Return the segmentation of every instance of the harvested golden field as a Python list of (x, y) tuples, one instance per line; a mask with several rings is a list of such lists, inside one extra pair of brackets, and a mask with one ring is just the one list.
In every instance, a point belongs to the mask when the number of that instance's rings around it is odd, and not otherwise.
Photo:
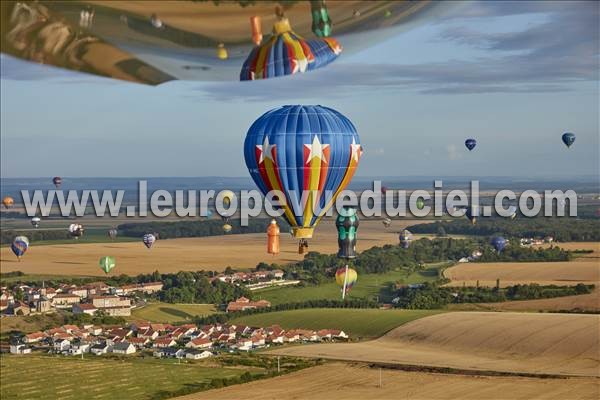
[(335, 343), (288, 347), (271, 351), (276, 354), (346, 360), (446, 367), (461, 369), (600, 377), (600, 356), (599, 333), (600, 315), (562, 314), (539, 314), (476, 312), (452, 312), (427, 317), (403, 325), (377, 340), (357, 343)]
[(597, 399), (599, 392), (599, 380), (594, 378), (542, 379), (514, 377), (491, 377), (409, 372), (385, 369), (381, 371), (382, 387), (379, 386), (380, 374), (377, 368), (336, 362), (303, 370), (283, 376), (236, 386), (194, 394), (178, 398), (178, 400), (220, 400), (239, 399), (252, 400), (313, 399), (317, 400), (354, 399), (425, 399), (430, 400), (461, 399), (465, 400), (498, 399), (528, 400), (533, 399)]
[[(34, 241), (19, 263), (8, 246), (0, 249), (0, 271), (5, 272), (18, 270), (30, 274), (85, 275), (102, 275), (98, 263), (100, 257), (107, 255), (116, 256), (117, 266), (111, 273), (133, 275), (152, 272), (156, 270), (163, 272), (176, 272), (182, 270), (212, 270), (221, 271), (229, 266), (237, 268), (254, 268), (260, 261), (280, 263), (287, 263), (300, 260), (305, 256), (297, 254), (297, 241), (287, 234), (281, 234), (281, 253), (277, 256), (271, 256), (266, 253), (266, 234), (241, 234), (221, 236), (160, 240), (149, 250), (143, 244), (141, 238), (139, 242), (115, 243), (68, 244), (35, 246)], [(394, 221), (392, 228), (385, 229), (380, 221), (362, 221), (359, 230), (359, 251), (386, 244), (396, 244), (398, 240), (398, 231), (416, 221), (412, 220)], [(327, 254), (336, 253), (338, 248), (336, 228), (333, 220), (325, 220), (318, 226), (313, 239), (309, 241), (310, 249)]]

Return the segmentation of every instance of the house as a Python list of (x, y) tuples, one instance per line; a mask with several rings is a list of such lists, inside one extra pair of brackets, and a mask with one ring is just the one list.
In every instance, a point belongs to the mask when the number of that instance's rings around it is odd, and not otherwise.
[(31, 348), (23, 344), (20, 343), (10, 344), (10, 353), (13, 354), (30, 354), (32, 350)]
[(129, 327), (134, 331), (138, 332), (147, 330), (151, 327), (151, 323), (147, 321), (135, 321), (131, 323)]
[(235, 349), (242, 351), (248, 351), (252, 349), (252, 340), (250, 339), (241, 339), (231, 346), (234, 350)]
[(284, 342), (289, 343), (291, 343), (299, 340), (300, 338), (299, 334), (293, 331), (289, 331), (284, 334)]
[(163, 358), (176, 358), (180, 359), (185, 357), (185, 350), (181, 349), (178, 349), (174, 347), (166, 347), (154, 351), (153, 355), (156, 357)]
[(91, 296), (92, 304), (96, 307), (100, 309), (116, 307), (131, 307), (131, 301), (130, 299), (117, 296), (113, 295), (102, 295), (100, 296)]
[(99, 309), (92, 304), (90, 303), (77, 303), (72, 305), (72, 312), (75, 314), (83, 314), (94, 315), (98, 310)]
[(158, 338), (154, 340), (153, 347), (158, 348), (165, 348), (173, 346), (177, 343), (176, 342), (173, 338), (169, 337), (165, 337), (163, 338)]
[(116, 329), (112, 329), (107, 333), (112, 336), (117, 336), (121, 338), (125, 338), (132, 334), (133, 333), (130, 329), (120, 328), (114, 328)]
[(70, 349), (71, 345), (70, 341), (66, 339), (59, 339), (54, 341), (53, 347), (55, 352), (60, 353), (67, 351)]
[(331, 333), (331, 338), (342, 339), (348, 339), (348, 335), (344, 332), (340, 330), (332, 329), (328, 331)]
[(69, 354), (74, 355), (80, 355), (80, 354), (89, 352), (91, 347), (91, 343), (85, 342), (79, 341), (81, 342), (74, 342), (71, 346), (69, 350)]
[(128, 342), (124, 341), (119, 343), (114, 344), (112, 348), (112, 352), (116, 354), (132, 354), (136, 352), (136, 347), (132, 344)]
[(40, 331), (32, 333), (31, 333), (24, 336), (23, 341), (26, 343), (34, 343), (39, 342), (47, 337), (45, 333)]
[(228, 312), (242, 311), (250, 309), (258, 309), (271, 307), (271, 303), (266, 300), (261, 300), (253, 302), (248, 299), (244, 297), (240, 297), (235, 301), (229, 303), (226, 310)]
[(59, 308), (67, 308), (72, 307), (73, 304), (80, 302), (80, 297), (76, 295), (72, 294), (65, 293), (61, 293), (56, 295), (52, 299), (52, 303), (54, 307)]
[(190, 340), (186, 345), (187, 348), (200, 349), (207, 349), (212, 348), (213, 344), (209, 339), (201, 338)]
[(146, 338), (152, 340), (156, 339), (159, 335), (159, 332), (152, 329), (146, 329), (145, 331), (141, 332), (138, 331), (137, 337), (142, 338)]
[(284, 271), (280, 270), (281, 269), (278, 269), (270, 271), (270, 275), (275, 279), (283, 279), (284, 275)]
[(90, 326), (92, 327), (88, 327), (87, 330), (91, 335), (96, 336), (100, 335), (102, 332), (102, 327), (98, 326)]
[(265, 345), (265, 340), (266, 338), (262, 335), (256, 335), (251, 337), (252, 345), (252, 347), (256, 348), (259, 347), (264, 347)]
[(36, 308), (36, 312), (41, 313), (45, 313), (51, 310), (51, 301), (48, 297), (44, 296), (40, 296), (38, 300), (35, 302)]
[(320, 339), (316, 332), (311, 330), (298, 329), (293, 332), (296, 333), (299, 335), (299, 340), (306, 341), (319, 341)]
[(109, 345), (105, 342), (101, 342), (94, 345), (90, 347), (90, 352), (96, 355), (100, 355), (105, 354), (107, 353), (109, 349)]
[(61, 328), (66, 332), (69, 333), (73, 333), (74, 331), (78, 331), (79, 329), (76, 325), (72, 325), (68, 324), (67, 325), (63, 325)]
[(189, 359), (195, 359), (195, 360), (207, 358), (213, 356), (213, 355), (214, 354), (209, 351), (203, 350), (191, 349), (185, 351), (185, 357)]
[(140, 349), (146, 346), (151, 341), (147, 338), (137, 337), (132, 337), (128, 339), (128, 342), (135, 346), (136, 348)]
[(268, 343), (279, 344), (283, 344), (285, 339), (284, 335), (282, 334), (273, 334), (268, 336), (267, 335), (266, 342)]
[(8, 305), (7, 312), (8, 314), (17, 315), (26, 315), (30, 314), (31, 309), (30, 309), (29, 305), (23, 302), (19, 301), (14, 301), (14, 303)]

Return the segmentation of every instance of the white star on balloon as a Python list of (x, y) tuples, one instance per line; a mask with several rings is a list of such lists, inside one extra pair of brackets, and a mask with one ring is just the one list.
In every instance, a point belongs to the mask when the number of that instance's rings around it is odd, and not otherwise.
[(357, 144), (355, 138), (353, 138), (351, 146), (351, 157), (352, 157), (354, 161), (358, 162), (360, 157), (362, 154), (362, 146), (359, 144)]
[(317, 136), (315, 134), (312, 144), (305, 144), (305, 146), (310, 152), (306, 164), (310, 164), (313, 158), (317, 157), (322, 161), (328, 162), (327, 161), (324, 154), (324, 150), (328, 148), (330, 144), (321, 144)]
[(275, 144), (271, 145), (269, 142), (269, 137), (265, 136), (264, 140), (262, 145), (257, 145), (256, 147), (261, 151), (259, 159), (259, 164), (263, 163), (264, 159), (268, 157), (271, 161), (275, 161), (273, 159), (272, 150), (276, 148)]

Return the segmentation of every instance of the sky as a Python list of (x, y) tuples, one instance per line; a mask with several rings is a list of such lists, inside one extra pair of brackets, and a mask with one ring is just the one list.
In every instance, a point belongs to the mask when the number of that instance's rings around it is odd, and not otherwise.
[[(2, 178), (55, 176), (94, 177), (247, 176), (242, 149), (245, 135), (252, 122), (266, 111), (284, 104), (322, 104), (338, 110), (354, 122), (365, 150), (357, 176), (467, 176), (564, 177), (600, 174), (599, 81), (599, 2), (505, 2), (466, 2), (453, 10), (352, 55), (341, 57), (328, 67), (304, 75), (254, 82), (210, 82), (176, 81), (153, 87), (100, 78), (20, 61), (5, 55), (1, 55), (0, 172)], [(568, 131), (578, 135), (574, 146), (568, 150), (561, 142), (561, 134)], [(469, 137), (477, 138), (478, 146), (473, 152), (467, 152), (463, 141)]]

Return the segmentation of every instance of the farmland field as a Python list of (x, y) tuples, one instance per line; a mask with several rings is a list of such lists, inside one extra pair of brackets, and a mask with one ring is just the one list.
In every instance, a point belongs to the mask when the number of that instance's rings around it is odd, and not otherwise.
[(47, 399), (51, 398), (72, 399), (120, 399), (125, 397), (139, 399), (152, 399), (160, 394), (196, 386), (209, 381), (213, 378), (228, 378), (241, 375), (246, 370), (239, 368), (217, 368), (196, 363), (186, 363), (178, 364), (169, 360), (143, 359), (133, 356), (124, 360), (119, 360), (89, 355), (83, 360), (77, 357), (55, 356), (57, 357), (31, 355), (21, 356), (3, 355), (0, 359), (2, 371), (2, 383), (0, 392), (2, 400), (17, 399)]
[[(117, 266), (111, 273), (133, 275), (152, 272), (158, 270), (163, 273), (182, 271), (211, 270), (222, 271), (229, 266), (236, 268), (254, 268), (259, 262), (278, 263), (283, 264), (300, 260), (305, 256), (297, 254), (297, 241), (289, 235), (281, 234), (281, 252), (277, 257), (266, 254), (266, 240), (264, 234), (239, 234), (233, 235), (162, 240), (157, 241), (151, 249), (147, 249), (140, 240), (133, 242), (97, 243), (74, 243), (37, 246), (34, 241), (26, 254), (19, 263), (8, 247), (0, 248), (0, 272), (21, 271), (30, 274), (91, 275), (99, 276), (103, 274), (98, 265), (98, 261), (102, 256), (109, 255), (116, 257)], [(361, 223), (359, 245), (361, 250), (386, 244), (396, 244), (398, 240), (398, 230), (415, 222), (410, 220), (394, 221), (393, 228), (385, 229), (380, 221), (368, 220)], [(314, 237), (310, 242), (310, 250), (329, 254), (337, 252), (337, 235), (334, 220), (323, 220), (316, 231)]]
[(195, 316), (205, 316), (211, 314), (215, 311), (213, 304), (178, 304), (162, 303), (149, 303), (145, 306), (138, 309), (134, 309), (130, 318), (132, 320), (143, 320), (153, 322), (160, 322), (169, 323), (189, 321)]
[(600, 335), (598, 331), (600, 316), (592, 315), (537, 313), (449, 312), (420, 319), (400, 326), (379, 339), (369, 342), (321, 344), (287, 347), (270, 351), (275, 354), (367, 362), (376, 362), (443, 367), (476, 370), (580, 376), (600, 377)]
[(178, 398), (178, 400), (228, 400), (233, 399), (256, 400), (302, 399), (313, 400), (329, 399), (333, 400), (394, 399), (446, 400), (455, 399), (474, 400), (508, 398), (515, 400), (546, 399), (556, 400), (561, 399), (597, 399), (599, 391), (598, 380), (593, 378), (545, 379), (510, 377), (471, 376), (390, 370), (385, 369), (381, 371), (381, 388), (379, 385), (380, 373), (378, 368), (372, 368), (362, 365), (335, 362), (303, 370), (265, 381), (261, 381), (198, 393)]
[(328, 328), (333, 329), (340, 329), (353, 337), (370, 338), (381, 336), (388, 331), (410, 321), (441, 312), (428, 310), (390, 310), (368, 309), (346, 309), (316, 308), (264, 313), (241, 317), (233, 320), (232, 323), (243, 324), (254, 326), (268, 326), (274, 324), (278, 324), (285, 329), (297, 328), (316, 329)]
[[(404, 271), (393, 271), (382, 274), (360, 274), (356, 283), (348, 295), (349, 298), (366, 298), (374, 300), (378, 299), (382, 302), (390, 302), (393, 296), (388, 286), (396, 281), (401, 280), (406, 284), (430, 281), (436, 280), (438, 275), (437, 268), (440, 265), (433, 265), (426, 269), (409, 275)], [(341, 292), (340, 287), (333, 281), (316, 286), (296, 287), (272, 288), (256, 291), (254, 293), (256, 298), (260, 298), (268, 300), (274, 305), (286, 303), (317, 299), (337, 300), (341, 298)]]

